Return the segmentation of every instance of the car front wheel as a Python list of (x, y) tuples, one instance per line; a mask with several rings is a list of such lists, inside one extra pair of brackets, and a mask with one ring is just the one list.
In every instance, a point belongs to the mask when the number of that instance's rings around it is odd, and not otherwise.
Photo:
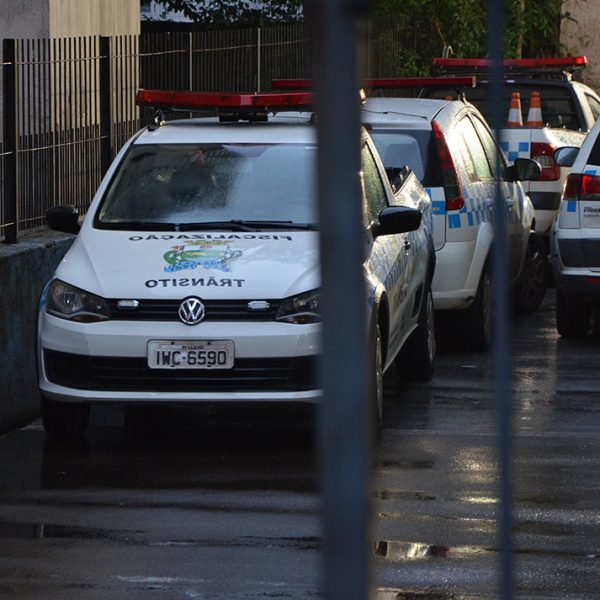
[(490, 270), (486, 265), (482, 272), (476, 297), (472, 305), (463, 314), (464, 333), (469, 343), (474, 350), (483, 351), (488, 349), (491, 343), (492, 336), (493, 316), (493, 312)]
[(519, 283), (516, 289), (516, 312), (523, 315), (533, 313), (540, 305), (545, 295), (548, 286), (549, 274), (549, 268), (546, 247), (542, 238), (539, 234), (531, 233), (529, 237), (524, 267)]
[(436, 343), (434, 318), (433, 299), (430, 285), (427, 286), (424, 292), (419, 315), (418, 326), (396, 358), (395, 362), (398, 373), (405, 379), (416, 381), (429, 381), (433, 376), (436, 351)]
[(374, 437), (377, 439), (382, 426), (383, 416), (383, 352), (381, 331), (378, 323), (372, 335), (369, 377), (369, 404), (371, 416), (372, 428), (374, 433)]

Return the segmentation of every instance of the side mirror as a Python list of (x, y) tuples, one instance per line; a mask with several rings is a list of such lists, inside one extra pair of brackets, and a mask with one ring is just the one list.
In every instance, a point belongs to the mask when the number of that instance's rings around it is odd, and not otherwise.
[(69, 205), (67, 206), (57, 206), (49, 208), (45, 214), (45, 219), (46, 223), (50, 229), (67, 233), (76, 234), (80, 231), (80, 225), (78, 221), (79, 217), (79, 211), (75, 206)]
[(379, 223), (373, 225), (372, 232), (374, 237), (386, 235), (398, 234), (411, 231), (418, 229), (421, 223), (422, 215), (419, 210), (407, 207), (401, 207), (396, 206), (384, 208), (379, 214), (378, 219)]
[(541, 176), (542, 169), (539, 163), (531, 159), (523, 158), (517, 158), (514, 162), (508, 169), (509, 178), (513, 181), (529, 181), (536, 180)]
[(555, 150), (553, 154), (553, 158), (557, 165), (564, 167), (572, 167), (575, 161), (577, 155), (579, 151), (579, 147), (562, 147)]

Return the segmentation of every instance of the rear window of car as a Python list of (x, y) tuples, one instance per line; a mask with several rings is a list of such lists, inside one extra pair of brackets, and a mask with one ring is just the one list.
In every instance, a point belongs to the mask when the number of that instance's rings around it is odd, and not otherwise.
[(385, 168), (400, 168), (408, 165), (415, 173), (417, 177), (425, 187), (442, 187), (443, 183), (439, 161), (435, 145), (435, 141), (431, 130), (403, 130), (371, 129), (370, 134)]
[[(533, 91), (539, 91), (540, 95), (543, 120), (552, 127), (573, 130), (578, 130), (582, 128), (579, 115), (576, 108), (571, 91), (568, 87), (555, 85), (539, 85), (524, 83), (506, 85), (504, 102), (507, 116), (512, 92), (520, 92), (523, 120), (526, 121), (531, 93)], [(489, 123), (491, 116), (491, 105), (486, 95), (487, 91), (485, 84), (481, 83), (476, 88), (464, 90), (466, 99), (477, 107)], [(456, 90), (452, 88), (435, 88), (426, 92), (427, 97), (442, 99), (450, 96), (456, 98)]]

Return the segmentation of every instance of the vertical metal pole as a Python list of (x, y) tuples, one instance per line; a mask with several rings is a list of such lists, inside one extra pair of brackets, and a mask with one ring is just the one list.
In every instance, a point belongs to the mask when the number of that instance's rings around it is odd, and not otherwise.
[(100, 56), (99, 81), (100, 113), (100, 155), (101, 177), (105, 175), (112, 161), (112, 121), (111, 108), (112, 104), (111, 73), (110, 38), (101, 35), (99, 48)]
[(16, 41), (12, 39), (4, 39), (3, 45), (3, 152), (7, 154), (5, 161), (4, 195), (6, 210), (6, 222), (10, 224), (5, 228), (5, 243), (16, 243), (18, 234), (17, 187), (17, 134), (16, 79)]
[(323, 0), (312, 4), (315, 45), (313, 49), (318, 139), (318, 179), (322, 291), (321, 304), (323, 314), (321, 380), (324, 395), (319, 412), (319, 440), (324, 548), (324, 596), (330, 600), (366, 599), (369, 594), (369, 553), (368, 527), (370, 516), (370, 474), (371, 469), (367, 414), (366, 331), (366, 298), (363, 268), (365, 246), (362, 212), (362, 195), (360, 177), (360, 114), (355, 19), (359, 3), (346, 0)]
[[(511, 371), (510, 364), (509, 331), (511, 326), (509, 309), (508, 278), (507, 216), (501, 188), (501, 183), (498, 179), (496, 186), (494, 217), (493, 285), (495, 304), (494, 341), (494, 377), (500, 483), (499, 490), (500, 501), (498, 519), (498, 539), (501, 559), (499, 583), (500, 599), (511, 600), (513, 587), (512, 574), (513, 567), (511, 526), (512, 522), (511, 455), (511, 425), (510, 402), (511, 398), (510, 381)], [(488, 7), (489, 54), (492, 62), (489, 96), (491, 107), (491, 124), (497, 140), (506, 108), (503, 104), (504, 94), (504, 83), (502, 74), (504, 5), (503, 0), (490, 0)], [(498, 160), (497, 171), (500, 174), (500, 164)]]

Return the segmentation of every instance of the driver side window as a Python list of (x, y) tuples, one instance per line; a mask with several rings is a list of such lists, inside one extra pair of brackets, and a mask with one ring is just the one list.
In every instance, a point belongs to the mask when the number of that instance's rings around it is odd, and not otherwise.
[(361, 154), (361, 175), (364, 193), (367, 203), (369, 219), (371, 223), (376, 221), (379, 214), (388, 204), (387, 194), (374, 158), (368, 145), (363, 144)]

